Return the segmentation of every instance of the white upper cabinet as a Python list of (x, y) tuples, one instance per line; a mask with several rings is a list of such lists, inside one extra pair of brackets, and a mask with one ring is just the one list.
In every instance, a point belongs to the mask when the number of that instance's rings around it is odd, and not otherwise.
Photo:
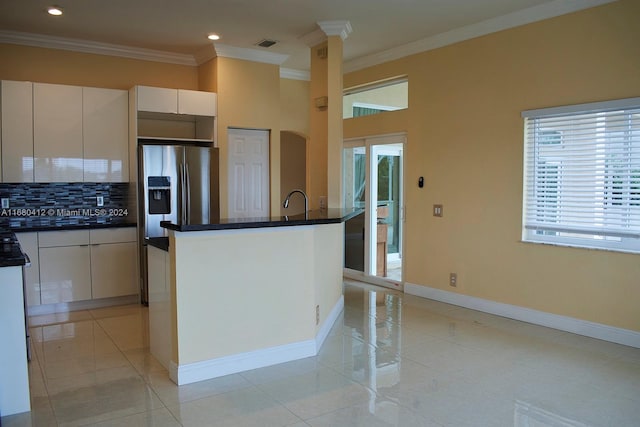
[(163, 113), (178, 114), (178, 95), (176, 89), (162, 88), (143, 86), (137, 86), (137, 110), (142, 111)]
[(143, 86), (137, 86), (137, 111), (164, 113), (203, 116), (216, 116), (216, 93), (179, 89), (162, 88)]
[(33, 86), (31, 82), (1, 81), (1, 119), (2, 127), (1, 131), (2, 149), (2, 181), (7, 182), (34, 182), (33, 157)]
[(82, 87), (39, 83), (33, 83), (33, 118), (34, 140), (34, 172), (35, 182), (83, 182), (83, 140), (82, 117)]
[(216, 131), (215, 116), (217, 109), (217, 94), (210, 92), (142, 86), (137, 86), (129, 93), (136, 98), (132, 103), (135, 109), (131, 113), (136, 125), (134, 134), (139, 138), (143, 137), (173, 139), (192, 139), (206, 141), (215, 141)]
[(183, 114), (205, 116), (216, 116), (216, 94), (209, 92), (178, 89), (178, 113)]
[(94, 88), (84, 87), (82, 91), (82, 116), (84, 159), (84, 182), (129, 182), (128, 148), (128, 91), (122, 90)]

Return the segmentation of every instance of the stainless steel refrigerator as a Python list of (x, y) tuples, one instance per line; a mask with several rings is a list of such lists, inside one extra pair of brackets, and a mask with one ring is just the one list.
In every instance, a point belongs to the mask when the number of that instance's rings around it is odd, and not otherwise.
[(160, 221), (168, 221), (178, 224), (205, 224), (219, 218), (218, 149), (213, 147), (211, 143), (187, 142), (180, 140), (170, 140), (140, 139), (138, 149), (138, 169), (139, 173), (138, 192), (140, 246), (141, 299), (144, 304), (148, 303), (147, 238), (168, 237), (168, 231), (160, 226)]

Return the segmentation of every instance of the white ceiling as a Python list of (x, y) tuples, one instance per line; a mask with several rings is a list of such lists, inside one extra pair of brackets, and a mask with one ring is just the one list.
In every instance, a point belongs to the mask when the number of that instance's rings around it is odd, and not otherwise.
[[(380, 58), (392, 59), (407, 54), (514, 26), (609, 2), (614, 0), (0, 0), (0, 30), (5, 36), (26, 33), (54, 37), (153, 50), (198, 57), (199, 53), (213, 49), (205, 36), (213, 31), (221, 35), (220, 45), (238, 48), (248, 48), (287, 55), (282, 67), (297, 70), (309, 70), (309, 52), (304, 36), (318, 30), (318, 22), (338, 20), (349, 22), (353, 30), (344, 43), (344, 61), (353, 67)], [(45, 12), (53, 3), (65, 9), (62, 17), (52, 17)], [(276, 40), (277, 44), (267, 49), (254, 46), (264, 38)]]

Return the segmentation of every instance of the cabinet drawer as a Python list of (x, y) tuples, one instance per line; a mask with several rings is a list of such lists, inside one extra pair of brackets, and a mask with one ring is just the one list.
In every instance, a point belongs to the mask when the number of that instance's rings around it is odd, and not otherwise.
[(90, 243), (93, 244), (117, 243), (126, 242), (136, 242), (136, 227), (124, 227), (122, 228), (94, 229), (90, 230)]
[(39, 247), (41, 248), (65, 246), (77, 246), (88, 245), (90, 240), (89, 237), (89, 230), (72, 230), (70, 231), (50, 231), (38, 233)]

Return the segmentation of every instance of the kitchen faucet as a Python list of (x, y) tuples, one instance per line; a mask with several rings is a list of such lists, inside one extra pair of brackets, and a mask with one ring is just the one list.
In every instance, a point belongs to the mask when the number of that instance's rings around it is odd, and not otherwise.
[(285, 209), (288, 208), (290, 199), (293, 194), (296, 193), (300, 193), (304, 197), (305, 207), (305, 216), (307, 215), (308, 209), (308, 198), (306, 194), (303, 190), (297, 189), (293, 189), (287, 196), (284, 201), (283, 206)]

